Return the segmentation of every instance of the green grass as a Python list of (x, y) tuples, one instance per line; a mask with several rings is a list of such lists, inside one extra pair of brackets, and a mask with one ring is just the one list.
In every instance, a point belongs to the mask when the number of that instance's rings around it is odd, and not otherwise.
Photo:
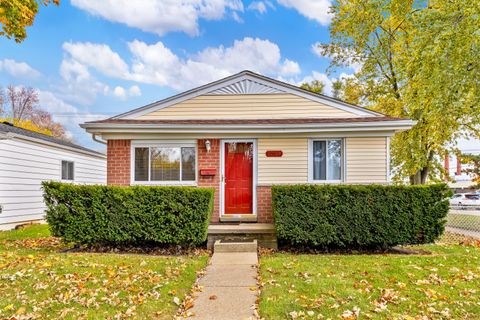
[(459, 228), (469, 230), (476, 231), (480, 231), (480, 216), (471, 215), (463, 214), (449, 214), (447, 217), (447, 226)]
[(263, 255), (260, 260), (260, 270), (261, 280), (264, 285), (260, 299), (260, 315), (266, 319), (291, 319), (293, 315), (300, 319), (315, 319), (325, 317), (325, 319), (356, 319), (355, 310), (359, 313), (361, 319), (480, 319), (480, 248), (471, 246), (447, 245), (426, 245), (417, 247), (433, 253), (429, 255), (301, 255), (281, 253)]
[(173, 298), (178, 297), (181, 303), (184, 296), (191, 288), (196, 278), (196, 272), (205, 267), (208, 259), (207, 255), (193, 256), (154, 256), (127, 254), (69, 253), (60, 253), (64, 246), (58, 239), (49, 237), (48, 229), (45, 225), (29, 227), (19, 230), (0, 233), (0, 318), (20, 317), (43, 319), (125, 319), (172, 319), (178, 307)]
[(33, 238), (40, 238), (49, 237), (50, 233), (48, 225), (44, 224), (35, 224), (33, 225), (16, 230), (6, 231), (0, 232), (0, 241), (9, 240), (19, 240)]

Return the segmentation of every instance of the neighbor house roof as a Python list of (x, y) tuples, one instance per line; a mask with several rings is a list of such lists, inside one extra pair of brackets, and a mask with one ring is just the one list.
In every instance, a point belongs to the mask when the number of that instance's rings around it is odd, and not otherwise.
[(0, 123), (0, 139), (19, 138), (45, 144), (52, 145), (65, 149), (67, 149), (104, 157), (104, 154), (84, 147), (79, 145), (56, 138), (52, 136), (21, 128), (7, 122), (2, 122), (4, 123)]

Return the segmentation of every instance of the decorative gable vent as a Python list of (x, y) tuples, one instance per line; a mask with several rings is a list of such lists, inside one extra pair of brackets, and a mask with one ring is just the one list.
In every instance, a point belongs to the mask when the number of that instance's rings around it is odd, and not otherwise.
[(248, 79), (242, 80), (223, 87), (217, 89), (207, 93), (211, 95), (236, 94), (267, 94), (284, 93), (285, 91), (280, 90), (267, 85), (262, 84)]

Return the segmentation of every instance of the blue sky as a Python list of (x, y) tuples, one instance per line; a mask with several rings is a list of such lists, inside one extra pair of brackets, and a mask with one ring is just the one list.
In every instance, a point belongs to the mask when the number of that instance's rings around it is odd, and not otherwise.
[(27, 28), (28, 38), (19, 44), (5, 38), (0, 38), (0, 85), (4, 87), (10, 84), (34, 87), (39, 90), (41, 107), (51, 112), (56, 120), (64, 124), (77, 143), (94, 148), (101, 148), (77, 125), (82, 122), (110, 116), (162, 99), (171, 95), (243, 70), (248, 69), (279, 79), (298, 84), (315, 78), (327, 82), (327, 95), (329, 91), (329, 81), (343, 73), (353, 73), (354, 66), (327, 76), (328, 59), (318, 56), (313, 48), (316, 42), (328, 42), (329, 0), (275, 0), (265, 1), (209, 0), (161, 1), (149, 0), (133, 1), (63, 0), (60, 6), (41, 7), (33, 27)]
[(326, 84), (325, 94), (331, 94), (331, 82), (336, 78), (350, 75), (360, 66), (354, 65), (327, 74), (329, 59), (318, 55), (314, 50), (316, 42), (329, 42), (328, 28), (331, 17), (328, 9), (332, 0), (265, 0), (261, 1), (221, 0), (143, 0), (139, 1), (121, 0), (62, 0), (60, 6), (41, 7), (33, 27), (28, 28), (28, 38), (19, 44), (5, 38), (0, 37), (0, 85), (32, 86), (39, 91), (40, 106), (53, 114), (55, 120), (63, 123), (76, 142), (95, 149), (104, 149), (77, 125), (82, 122), (109, 117), (246, 69), (295, 84), (318, 79)]

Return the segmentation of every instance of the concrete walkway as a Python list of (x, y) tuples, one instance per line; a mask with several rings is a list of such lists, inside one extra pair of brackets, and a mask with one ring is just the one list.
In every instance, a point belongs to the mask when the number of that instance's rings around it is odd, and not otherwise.
[(255, 306), (257, 295), (257, 275), (258, 257), (256, 252), (244, 252), (228, 253), (219, 252), (213, 254), (209, 266), (207, 267), (205, 276), (200, 279), (198, 283), (203, 288), (202, 292), (197, 292), (194, 302), (194, 307), (188, 311), (195, 314), (188, 319), (205, 320), (237, 320), (255, 319)]

